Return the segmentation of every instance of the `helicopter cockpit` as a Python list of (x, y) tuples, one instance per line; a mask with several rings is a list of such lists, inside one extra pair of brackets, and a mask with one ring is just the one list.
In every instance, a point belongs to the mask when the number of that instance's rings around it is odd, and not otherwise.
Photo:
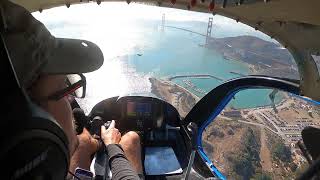
[[(106, 85), (113, 94), (108, 97), (102, 96), (91, 102), (72, 99), (71, 103), (78, 135), (85, 126), (92, 135), (99, 135), (101, 126), (109, 127), (111, 121), (115, 119), (116, 127), (123, 134), (129, 131), (136, 131), (141, 139), (143, 174), (145, 179), (222, 179), (233, 178), (251, 179), (268, 178), (280, 179), (295, 177), (299, 179), (309, 179), (319, 176), (319, 147), (316, 140), (320, 137), (319, 124), (320, 113), (318, 109), (320, 96), (319, 65), (313, 56), (319, 56), (320, 44), (316, 37), (320, 34), (319, 1), (303, 2), (296, 0), (261, 1), (215, 0), (205, 1), (187, 0), (171, 1), (151, 1), (156, 6), (174, 8), (222, 15), (244, 24), (251, 26), (253, 30), (266, 33), (263, 37), (271, 40), (253, 38), (245, 32), (237, 39), (233, 37), (210, 37), (212, 28), (218, 29), (211, 17), (205, 19), (205, 23), (189, 19), (194, 30), (189, 30), (190, 26), (174, 26), (166, 21), (167, 16), (162, 15), (162, 20), (156, 19), (156, 23), (147, 20), (137, 21), (149, 25), (143, 30), (134, 28), (119, 32), (131, 41), (145, 40), (140, 47), (132, 45), (133, 53), (120, 56), (114, 52), (116, 59), (108, 62), (110, 74), (87, 74), (88, 83), (94, 90), (87, 93), (88, 97), (95, 98), (94, 94), (104, 94)], [(1, 38), (1, 82), (8, 82), (1, 91), (6, 94), (3, 113), (7, 120), (3, 122), (5, 130), (1, 131), (1, 141), (7, 145), (0, 151), (0, 161), (17, 163), (8, 170), (5, 166), (4, 178), (19, 179), (60, 179), (66, 176), (70, 159), (65, 135), (53, 118), (34, 104), (26, 94), (25, 89), (19, 84), (5, 45)], [(79, 31), (75, 28), (78, 24), (72, 19), (65, 22), (74, 25), (69, 27), (60, 22), (52, 21), (51, 28), (61, 25), (62, 29), (70, 31), (72, 36), (89, 37), (104, 45), (107, 38), (114, 40), (110, 28), (96, 28), (96, 26), (83, 26), (85, 31)], [(130, 95), (119, 95), (122, 89), (111, 85), (122, 84), (121, 78), (115, 78), (111, 75), (117, 74), (118, 65), (124, 69), (127, 76), (135, 77), (138, 70), (142, 75), (132, 81), (141, 86), (147, 78), (148, 83), (144, 89), (148, 89), (158, 96)], [(33, 1), (11, 0), (23, 6), (42, 20), (51, 19), (45, 14), (47, 9), (62, 5), (71, 10), (80, 1), (72, 0), (53, 0)], [(94, 173), (94, 179), (112, 179), (112, 175), (103, 146), (94, 156), (89, 170)], [(268, 101), (262, 105), (258, 103), (257, 107), (248, 106), (237, 109), (235, 100), (239, 100), (238, 92), (252, 89), (269, 89), (261, 94), (249, 92), (242, 100), (252, 104), (252, 100), (266, 97)], [(77, 12), (80, 20), (102, 25), (93, 21), (103, 10), (97, 10), (97, 16), (89, 16), (81, 11)], [(177, 54), (183, 54), (191, 59), (203, 58), (199, 64), (179, 58)], [(273, 56), (266, 58), (263, 50), (255, 51), (260, 46), (268, 47)], [(148, 42), (148, 38), (155, 38), (161, 45), (161, 53), (152, 42)], [(191, 42), (195, 43), (180, 52), (177, 47)], [(91, 7), (101, 5), (102, 1), (88, 1)], [(107, 36), (95, 37), (92, 28)], [(120, 45), (113, 42), (102, 48), (107, 49)], [(197, 32), (204, 24), (207, 34)], [(170, 74), (159, 68), (164, 66), (169, 67)], [(184, 41), (175, 37), (175, 34), (183, 34)], [(152, 66), (151, 61), (162, 62), (159, 66)], [(138, 36), (127, 37), (131, 32), (137, 32)], [(233, 67), (240, 67), (243, 72), (233, 71)], [(124, 15), (120, 19), (131, 25)], [(63, 12), (58, 9), (53, 19)], [(210, 88), (197, 88), (211, 83)], [(177, 20), (168, 21), (183, 25), (183, 23)], [(298, 98), (302, 99), (307, 103), (295, 102)], [(276, 147), (278, 139), (285, 142)], [(157, 59), (152, 53), (161, 55), (161, 59)], [(248, 74), (260, 70), (265, 73)], [(28, 117), (27, 121), (18, 121), (23, 117)], [(275, 72), (270, 67), (281, 67)], [(247, 50), (243, 48), (242, 44), (250, 46)], [(168, 53), (170, 49), (177, 52), (172, 54)], [(99, 83), (90, 83), (96, 78)], [(117, 79), (108, 85), (111, 78)], [(113, 22), (114, 27), (122, 23)], [(273, 137), (263, 139), (266, 134)], [(286, 162), (289, 157), (293, 164)], [(196, 70), (201, 68), (206, 70), (202, 72)], [(279, 91), (284, 92), (279, 99)], [(209, 124), (217, 121), (216, 126)], [(67, 36), (59, 31), (60, 36)], [(288, 76), (279, 77), (280, 73)], [(287, 151), (288, 156), (281, 156)], [(158, 76), (150, 78), (150, 74)], [(119, 50), (118, 54), (125, 54)], [(218, 68), (212, 70), (213, 65)], [(291, 53), (290, 57), (284, 56)]]

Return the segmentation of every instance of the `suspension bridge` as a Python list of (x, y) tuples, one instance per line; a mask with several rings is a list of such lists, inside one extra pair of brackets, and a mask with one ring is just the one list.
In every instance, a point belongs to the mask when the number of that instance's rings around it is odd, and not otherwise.
[(211, 17), (209, 17), (207, 29), (206, 34), (204, 34), (197, 32), (181, 27), (172, 26), (166, 25), (165, 20), (165, 14), (162, 15), (161, 31), (163, 32), (165, 28), (169, 28), (176, 29), (192, 33), (202, 36), (206, 37), (205, 44), (206, 45), (208, 45), (209, 42), (212, 37), (211, 36), (211, 32), (213, 24), (213, 18)]

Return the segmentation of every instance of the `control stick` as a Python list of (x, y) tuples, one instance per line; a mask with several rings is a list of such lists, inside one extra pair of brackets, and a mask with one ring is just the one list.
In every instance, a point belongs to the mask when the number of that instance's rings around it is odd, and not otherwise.
[(90, 122), (90, 132), (91, 134), (95, 134), (99, 136), (101, 135), (101, 127), (102, 125), (106, 127), (106, 129), (110, 126), (111, 122), (112, 121), (108, 121), (106, 122), (102, 119), (103, 118), (99, 116), (95, 116)]
[[(89, 129), (90, 134), (94, 135), (95, 134), (99, 136), (101, 135), (101, 127), (103, 124), (106, 128), (106, 129), (110, 126), (111, 122), (112, 121), (107, 121), (105, 122), (102, 117), (98, 116), (96, 116), (90, 120), (89, 121), (89, 117), (85, 115), (84, 111), (80, 108), (76, 108), (73, 110), (73, 114), (76, 121), (77, 133), (77, 135), (81, 133), (83, 128), (85, 127)], [(104, 148), (99, 149), (96, 153), (94, 157), (93, 162), (91, 165), (90, 169), (95, 175), (94, 179), (97, 180), (104, 180), (109, 179), (106, 177), (111, 177), (106, 173), (110, 172), (109, 167), (107, 164), (107, 158), (105, 153), (104, 152), (105, 150), (103, 145), (102, 147)]]
[[(99, 149), (96, 153), (94, 158), (94, 162), (93, 169), (95, 176), (94, 180), (104, 180), (109, 179), (106, 177), (109, 177), (108, 172), (110, 171), (109, 167), (107, 163), (107, 158), (105, 152), (105, 146), (101, 146), (104, 148)], [(109, 121), (105, 122), (100, 116), (96, 116), (90, 121), (91, 129), (90, 127), (90, 132), (99, 136), (101, 136), (101, 127), (102, 125), (106, 127), (106, 129), (110, 127), (111, 121)]]
[(189, 175), (194, 162), (195, 155), (197, 147), (197, 141), (198, 127), (196, 123), (190, 122), (187, 126), (187, 130), (190, 132), (191, 136), (191, 152), (188, 164), (186, 173), (185, 178), (186, 179), (188, 180), (189, 179)]

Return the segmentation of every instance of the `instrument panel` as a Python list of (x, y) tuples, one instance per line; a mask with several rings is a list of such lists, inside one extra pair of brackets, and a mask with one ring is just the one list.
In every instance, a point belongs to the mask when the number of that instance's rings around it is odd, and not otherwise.
[(154, 128), (161, 128), (164, 124), (164, 106), (165, 104), (158, 100), (159, 99), (140, 97), (126, 97), (119, 99), (119, 101), (118, 101), (121, 105), (121, 116), (119, 124), (122, 128), (137, 131), (146, 131), (150, 130)]
[(121, 97), (115, 97), (104, 100), (97, 104), (92, 110), (89, 116), (92, 118), (99, 116), (105, 121), (116, 120), (116, 126), (121, 132), (130, 131), (148, 131), (154, 129), (160, 129), (165, 128), (166, 124), (173, 126), (179, 126), (180, 116), (177, 110), (170, 104), (162, 100), (155, 98), (151, 97), (137, 96), (125, 96)]

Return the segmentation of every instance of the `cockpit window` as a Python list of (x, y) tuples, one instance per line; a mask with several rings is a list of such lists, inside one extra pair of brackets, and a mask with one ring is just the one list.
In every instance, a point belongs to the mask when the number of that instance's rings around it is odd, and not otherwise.
[(64, 6), (33, 13), (33, 15), (47, 26), (53, 35), (59, 37), (84, 39), (96, 43), (103, 52), (105, 60), (104, 65), (97, 71), (87, 74), (87, 91), (86, 98), (78, 101), (87, 113), (98, 102), (109, 97), (131, 94), (140, 95), (154, 95), (168, 102), (176, 107), (183, 118), (199, 100), (215, 87), (230, 79), (251, 74), (260, 74), (298, 79), (298, 74), (295, 62), (289, 52), (280, 44), (261, 32), (234, 20), (217, 15), (168, 8), (164, 8), (133, 3), (129, 5), (124, 2), (118, 3), (104, 3), (98, 5), (94, 3), (73, 5), (69, 8)]
[[(258, 89), (252, 88), (238, 92), (223, 110), (206, 128), (202, 134), (202, 146), (207, 156), (213, 163), (216, 167), (222, 173), (229, 179), (295, 179), (301, 175), (309, 166), (306, 155), (303, 152), (303, 144), (301, 131), (307, 127), (320, 127), (320, 121), (319, 105), (306, 99), (300, 97), (277, 89)], [(248, 94), (251, 94), (251, 98), (248, 98)], [(255, 103), (251, 102), (256, 99)]]

